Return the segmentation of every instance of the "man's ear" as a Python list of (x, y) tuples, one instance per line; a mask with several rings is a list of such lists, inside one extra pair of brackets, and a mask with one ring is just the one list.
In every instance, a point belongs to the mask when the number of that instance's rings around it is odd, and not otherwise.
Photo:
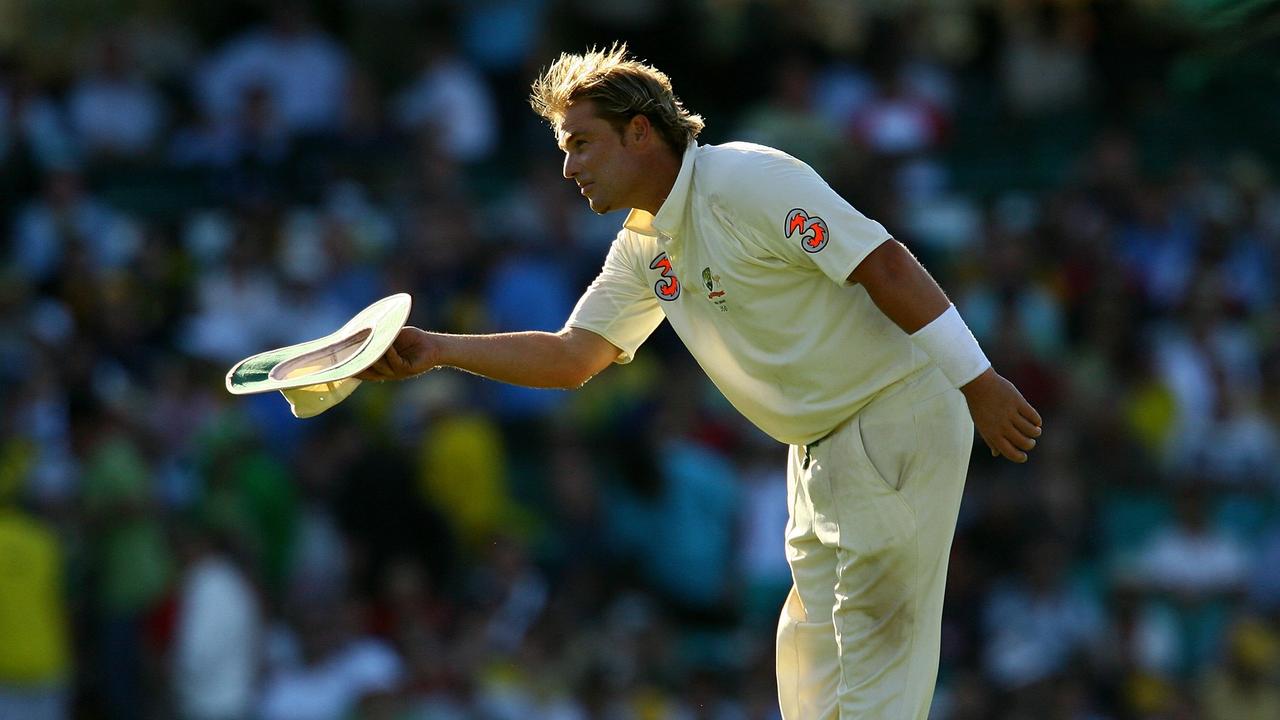
[(629, 121), (624, 130), (624, 139), (628, 143), (645, 144), (651, 140), (654, 130), (647, 116), (640, 114), (636, 114)]

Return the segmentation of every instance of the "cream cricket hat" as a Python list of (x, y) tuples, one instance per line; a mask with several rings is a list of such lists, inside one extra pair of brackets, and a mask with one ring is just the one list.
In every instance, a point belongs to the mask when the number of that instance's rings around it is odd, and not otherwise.
[(238, 362), (226, 375), (226, 387), (230, 393), (238, 395), (280, 391), (288, 401), (295, 417), (305, 418), (317, 415), (341, 402), (354, 391), (361, 381), (354, 377), (377, 361), (391, 345), (408, 319), (412, 301), (410, 294), (400, 293), (382, 299), (368, 306), (335, 332), (322, 338), (257, 354)]

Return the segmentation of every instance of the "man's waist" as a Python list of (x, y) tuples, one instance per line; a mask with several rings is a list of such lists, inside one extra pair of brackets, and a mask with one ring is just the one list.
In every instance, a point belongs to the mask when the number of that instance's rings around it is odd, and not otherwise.
[(933, 374), (941, 375), (935, 364), (929, 363), (913, 369), (905, 375), (891, 382), (868, 396), (866, 400), (858, 405), (842, 419), (815, 439), (804, 443), (794, 443), (811, 450), (875, 406), (887, 403), (902, 394), (920, 386), (924, 383), (937, 381)]

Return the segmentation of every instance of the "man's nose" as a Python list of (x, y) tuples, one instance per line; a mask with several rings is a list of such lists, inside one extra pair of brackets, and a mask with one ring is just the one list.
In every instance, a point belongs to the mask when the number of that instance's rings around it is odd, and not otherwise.
[(577, 164), (568, 153), (566, 153), (563, 168), (563, 176), (567, 179), (573, 179), (579, 171)]

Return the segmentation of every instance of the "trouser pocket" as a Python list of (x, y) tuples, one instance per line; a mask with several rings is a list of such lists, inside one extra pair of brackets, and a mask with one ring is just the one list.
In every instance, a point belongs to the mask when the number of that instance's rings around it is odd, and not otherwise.
[(815, 622), (807, 621), (797, 590), (793, 586), (783, 607), (777, 633), (776, 668), (780, 710), (783, 720), (833, 720), (838, 718), (837, 701), (840, 676), (839, 655), (833, 624), (830, 618)]

